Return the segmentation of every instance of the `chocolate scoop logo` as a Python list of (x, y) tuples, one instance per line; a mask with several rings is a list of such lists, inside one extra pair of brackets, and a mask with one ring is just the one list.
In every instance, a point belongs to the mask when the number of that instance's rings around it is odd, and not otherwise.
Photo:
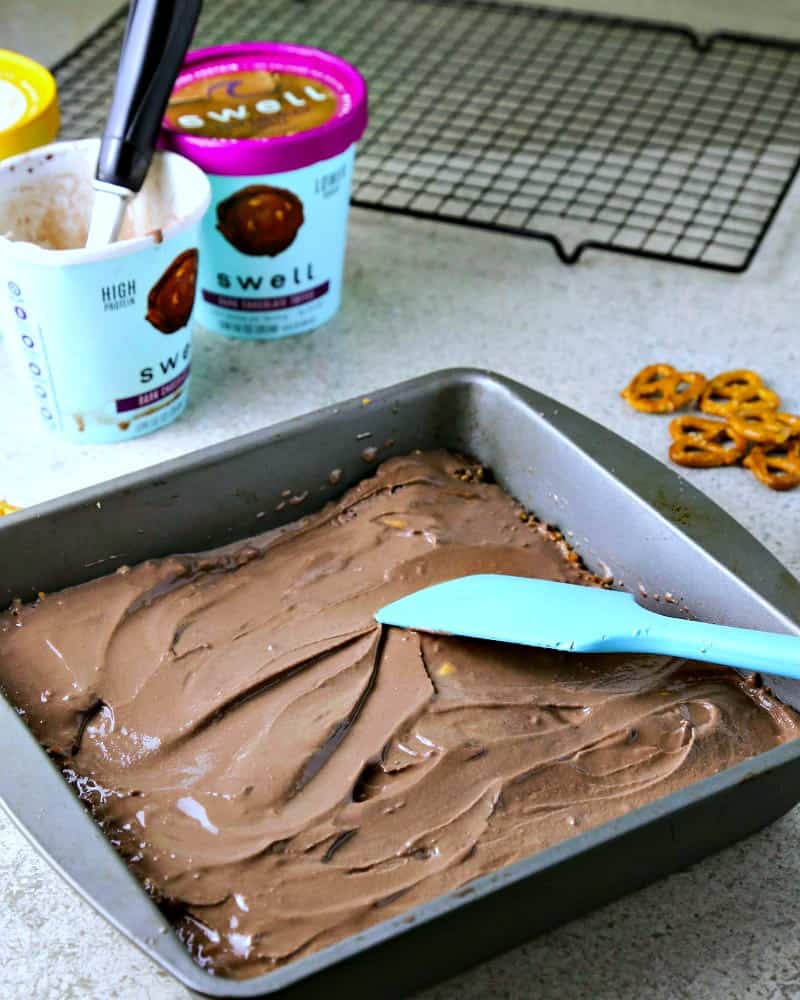
[(191, 248), (178, 255), (148, 292), (146, 320), (163, 334), (171, 334), (185, 326), (190, 318), (194, 301), (198, 266), (198, 252), (196, 248)]
[(224, 238), (239, 252), (252, 256), (276, 256), (284, 251), (293, 243), (304, 220), (303, 204), (297, 196), (289, 190), (263, 185), (250, 185), (241, 189), (219, 203), (217, 207), (217, 228)]

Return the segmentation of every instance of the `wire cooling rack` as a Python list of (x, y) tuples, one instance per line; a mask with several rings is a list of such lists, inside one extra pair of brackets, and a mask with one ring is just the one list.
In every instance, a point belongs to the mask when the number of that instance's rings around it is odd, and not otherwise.
[[(333, 50), (358, 65), (370, 84), (371, 123), (357, 157), (353, 202), (362, 206), (548, 240), (565, 263), (574, 263), (588, 247), (736, 272), (747, 269), (800, 167), (800, 44), (728, 34), (701, 39), (689, 30), (647, 22), (480, 0), (219, 0), (206, 4), (194, 45), (263, 38), (303, 43)], [(122, 10), (54, 68), (60, 86), (64, 136), (73, 137), (100, 132), (114, 76), (126, 14)]]

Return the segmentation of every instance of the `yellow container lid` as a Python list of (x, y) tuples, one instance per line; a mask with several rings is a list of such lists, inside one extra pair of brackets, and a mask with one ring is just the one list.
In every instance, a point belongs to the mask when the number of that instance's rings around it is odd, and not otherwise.
[(55, 139), (60, 124), (56, 83), (51, 73), (44, 67), (30, 58), (9, 50), (0, 49), (0, 160), (49, 143)]

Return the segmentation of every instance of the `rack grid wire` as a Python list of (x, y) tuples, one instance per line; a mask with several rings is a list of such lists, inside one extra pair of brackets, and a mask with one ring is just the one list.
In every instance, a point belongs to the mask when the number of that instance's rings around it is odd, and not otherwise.
[[(800, 167), (800, 43), (723, 33), (701, 38), (688, 29), (650, 22), (484, 0), (219, 0), (206, 5), (195, 38), (195, 46), (264, 38), (302, 43), (335, 51), (358, 66), (370, 85), (371, 120), (357, 158), (352, 201), (355, 205), (548, 240), (564, 263), (574, 263), (587, 248), (600, 249), (734, 272), (747, 269)], [(100, 133), (116, 69), (125, 21), (124, 7), (54, 68), (60, 91), (64, 137)]]

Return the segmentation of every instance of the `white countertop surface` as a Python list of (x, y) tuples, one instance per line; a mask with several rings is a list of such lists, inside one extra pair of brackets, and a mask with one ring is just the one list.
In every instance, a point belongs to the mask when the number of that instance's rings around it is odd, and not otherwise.
[[(786, 408), (800, 411), (800, 277), (800, 186), (796, 185), (748, 273), (737, 276), (601, 253), (588, 253), (576, 267), (564, 267), (547, 244), (358, 210), (352, 215), (344, 305), (338, 319), (314, 334), (274, 343), (245, 343), (200, 336), (196, 344), (191, 404), (183, 417), (168, 429), (127, 444), (93, 447), (68, 445), (40, 433), (0, 345), (0, 495), (25, 506), (432, 369), (464, 364), (492, 368), (560, 398), (665, 460), (668, 438), (664, 419), (635, 413), (619, 399), (619, 390), (639, 367), (657, 360), (711, 373), (734, 367), (754, 367), (783, 397)], [(537, 998), (766, 998), (800, 997), (800, 809), (742, 844), (420, 995), (425, 1000)], [(0, 996), (17, 998), (177, 998), (189, 995), (80, 901), (0, 815)], [(689, 472), (688, 478), (736, 517), (796, 574), (800, 574), (800, 491), (773, 494), (741, 468)], [(778, 4), (768, 27), (783, 24), (790, 7)], [(18, 33), (26, 15), (12, 3), (11, 25)], [(87, 6), (100, 17), (108, 3), (93, 2)]]

